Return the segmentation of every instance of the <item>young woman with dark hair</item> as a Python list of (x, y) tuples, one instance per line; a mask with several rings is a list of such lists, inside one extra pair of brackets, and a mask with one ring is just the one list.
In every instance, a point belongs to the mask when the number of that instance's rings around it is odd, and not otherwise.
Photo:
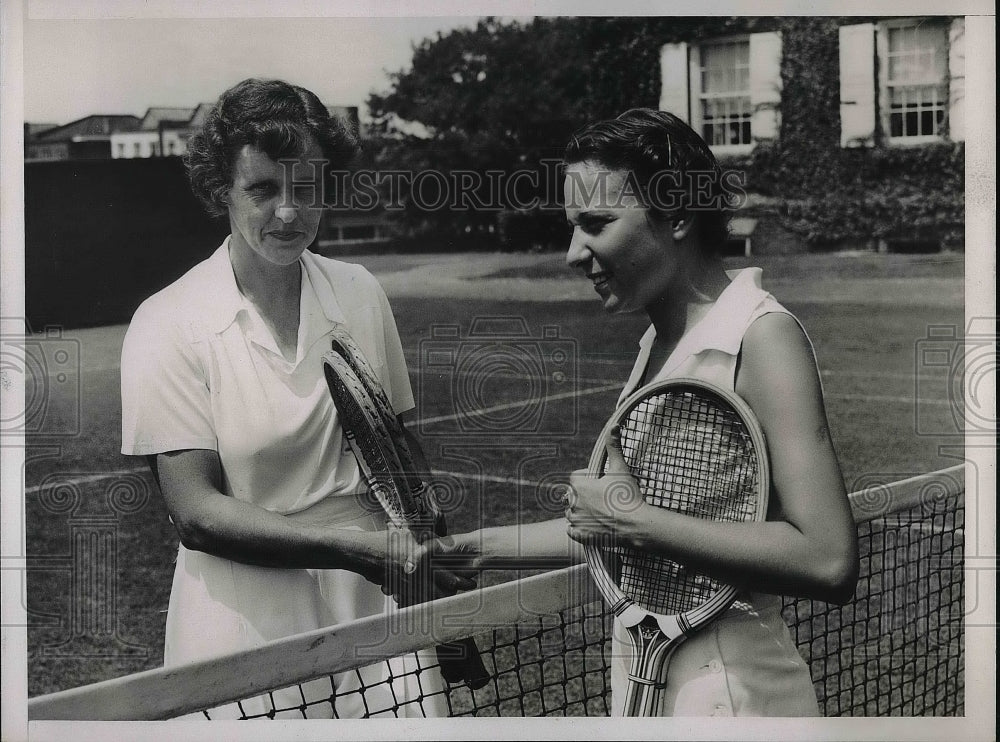
[[(610, 482), (578, 470), (571, 475), (566, 518), (541, 523), (484, 529), (439, 541), (434, 547), (466, 562), (473, 569), (488, 567), (491, 558), (584, 558), (581, 543), (610, 538), (696, 567), (742, 589), (736, 604), (718, 620), (683, 643), (669, 662), (659, 715), (809, 716), (819, 712), (809, 672), (782, 620), (780, 594), (844, 603), (853, 594), (858, 568), (856, 534), (837, 458), (829, 435), (820, 380), (810, 342), (797, 320), (762, 287), (759, 268), (727, 272), (719, 255), (725, 239), (727, 210), (740, 181), (723, 172), (705, 141), (677, 117), (662, 111), (635, 108), (612, 120), (592, 124), (574, 135), (565, 153), (565, 212), (573, 231), (565, 260), (591, 282), (607, 313), (644, 312), (651, 320), (619, 402), (645, 383), (680, 377), (696, 377), (732, 391), (748, 403), (762, 425), (768, 445), (772, 478), (771, 506), (765, 522), (736, 524), (705, 521), (647, 505), (627, 510), (615, 506), (620, 498), (604, 496)], [(612, 712), (621, 714), (630, 649), (621, 627), (616, 624), (612, 668)]]

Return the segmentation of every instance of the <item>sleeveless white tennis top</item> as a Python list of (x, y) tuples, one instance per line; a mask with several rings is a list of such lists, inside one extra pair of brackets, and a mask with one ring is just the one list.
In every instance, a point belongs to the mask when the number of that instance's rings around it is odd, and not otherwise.
[[(781, 615), (782, 601), (778, 596), (757, 593), (742, 595), (733, 608), (680, 646), (669, 662), (665, 688), (661, 693), (657, 716), (818, 716), (819, 710), (809, 668), (799, 653)], [(684, 377), (698, 378), (735, 392), (736, 364), (746, 331), (755, 320), (771, 312), (791, 313), (761, 287), (761, 269), (752, 268), (729, 272), (731, 282), (705, 316), (684, 334), (660, 371), (647, 382)], [(625, 630), (615, 622), (611, 678), (612, 692), (612, 715), (621, 715), (632, 649)], [(619, 402), (633, 392), (643, 380), (656, 332), (651, 325), (640, 341), (640, 351)]]

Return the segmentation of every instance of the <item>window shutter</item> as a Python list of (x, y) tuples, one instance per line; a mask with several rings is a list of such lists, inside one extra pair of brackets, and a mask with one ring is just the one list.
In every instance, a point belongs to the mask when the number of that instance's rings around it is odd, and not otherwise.
[(661, 73), (661, 91), (659, 105), (659, 109), (672, 113), (686, 122), (690, 122), (688, 75), (688, 44), (683, 42), (665, 44), (661, 49), (660, 57)]
[(841, 147), (869, 146), (874, 144), (876, 116), (875, 63), (875, 24), (857, 24), (839, 27), (839, 36)]
[(965, 19), (963, 17), (952, 20), (949, 31), (949, 55), (948, 59), (949, 81), (948, 98), (949, 102), (948, 123), (949, 138), (953, 141), (964, 141), (965, 135)]
[(750, 101), (752, 110), (751, 133), (754, 140), (773, 139), (778, 136), (780, 124), (781, 80), (780, 70), (781, 60), (781, 35), (776, 32), (750, 34), (749, 45)]

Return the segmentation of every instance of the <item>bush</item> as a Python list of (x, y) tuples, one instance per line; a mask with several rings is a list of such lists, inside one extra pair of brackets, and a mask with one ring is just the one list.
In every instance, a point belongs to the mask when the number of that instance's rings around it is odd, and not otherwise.
[[(560, 153), (568, 132), (585, 122), (613, 116), (632, 106), (657, 107), (660, 94), (659, 54), (662, 44), (776, 30), (782, 34), (782, 84), (781, 125), (777, 142), (759, 142), (750, 155), (726, 159), (723, 166), (745, 171), (747, 189), (785, 204), (777, 209), (781, 225), (816, 245), (844, 240), (892, 239), (931, 240), (958, 247), (964, 240), (964, 144), (951, 142), (915, 147), (841, 148), (840, 139), (839, 27), (872, 19), (824, 17), (686, 17), (539, 19), (528, 25), (484, 21), (475, 31), (461, 31), (423, 44), (415, 58), (414, 72), (398, 73), (392, 94), (371, 99), (376, 118), (390, 119), (389, 113), (431, 124), (437, 138), (405, 141), (384, 150), (382, 164), (402, 169), (514, 169)], [(425, 228), (446, 234), (460, 225), (492, 224), (508, 249), (527, 249), (565, 240), (557, 217), (527, 212), (501, 213), (448, 212), (437, 219), (407, 211), (407, 217), (428, 223), (412, 225), (415, 234)], [(464, 81), (460, 96), (452, 100), (456, 77)]]
[(564, 214), (561, 210), (539, 209), (529, 210), (508, 210), (498, 214), (498, 226), (502, 243), (504, 249), (516, 251), (525, 250), (537, 251), (555, 249), (565, 249), (568, 242), (568, 230)]

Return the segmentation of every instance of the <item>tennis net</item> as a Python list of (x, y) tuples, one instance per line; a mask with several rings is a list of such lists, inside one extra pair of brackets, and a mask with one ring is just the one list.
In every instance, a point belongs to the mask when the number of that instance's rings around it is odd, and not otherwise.
[[(606, 716), (609, 711), (610, 617), (582, 564), (501, 584), (438, 601), (273, 642), (252, 650), (174, 668), (154, 670), (31, 699), (28, 704), (29, 719), (162, 719), (194, 714), (203, 718), (312, 718), (424, 716)], [(964, 464), (925, 475), (892, 482), (875, 482), (850, 496), (859, 532), (861, 575), (854, 600), (842, 607), (806, 600), (785, 600), (784, 615), (804, 657), (808, 660), (823, 713), (828, 716), (961, 716), (964, 712)], [(473, 634), (494, 677), (478, 691), (441, 681), (433, 653), (418, 650)]]

